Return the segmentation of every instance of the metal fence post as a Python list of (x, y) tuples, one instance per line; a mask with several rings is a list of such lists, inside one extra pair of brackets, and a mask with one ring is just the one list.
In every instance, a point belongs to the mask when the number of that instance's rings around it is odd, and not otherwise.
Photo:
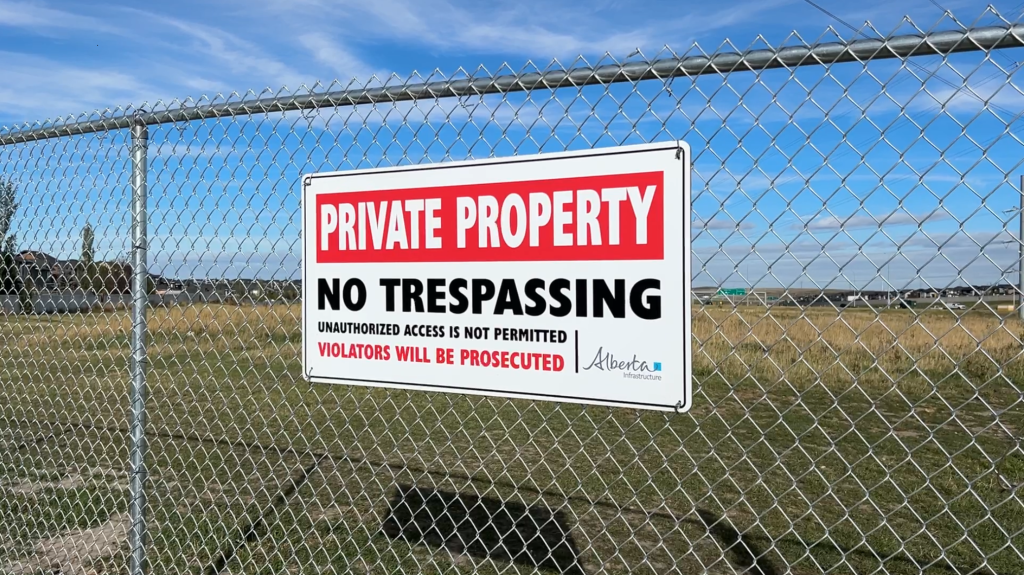
[[(556, 60), (390, 78), (216, 98), (182, 99), (139, 112), (86, 111), (76, 118), (0, 128), (0, 217), (19, 273), (44, 282), (45, 312), (0, 315), (0, 572), (83, 572), (113, 565), (119, 575), (218, 573), (233, 565), (254, 571), (364, 570), (414, 573), (426, 570), (678, 572), (695, 563), (735, 572), (895, 573), (912, 564), (957, 573), (1024, 573), (1024, 477), (1017, 472), (1024, 379), (1019, 342), (1024, 308), (1024, 168), (1018, 170), (1021, 206), (1010, 211), (1006, 165), (1019, 156), (1018, 113), (957, 77), (1020, 87), (1024, 68), (1000, 65), (1003, 48), (1024, 49), (1024, 23), (1008, 23), (989, 8), (975, 22), (998, 19), (1006, 25), (936, 32), (904, 22), (906, 35), (848, 42), (832, 32), (810, 45), (756, 43), (741, 53), (689, 47), (621, 58), (598, 52), (565, 68)], [(338, 345), (337, 361), (368, 359), (359, 324), (306, 322), (300, 293), (312, 286), (305, 271), (300, 177), (316, 172), (510, 156), (686, 140), (694, 243), (684, 262), (694, 284), (715, 286), (693, 310), (685, 299), (680, 321), (690, 322), (695, 409), (687, 414), (415, 390), (303, 382), (303, 336)], [(890, 291), (895, 304), (935, 284), (942, 269), (956, 268), (957, 294), (986, 294), (994, 261), (1002, 284), (1019, 289), (1015, 313), (926, 314), (878, 309)], [(357, 242), (372, 252), (401, 246), (424, 251), (437, 221), (425, 203), (366, 202), (352, 221)], [(573, 279), (571, 264), (537, 263), (542, 289), (471, 294), (501, 326), (511, 310), (565, 303), (552, 283), (566, 278), (571, 309), (638, 299)], [(567, 194), (570, 245), (609, 246), (614, 211), (622, 232), (654, 205), (644, 193)], [(407, 275), (427, 289), (406, 293), (442, 328), (461, 329), (462, 290), (444, 265), (419, 264)], [(463, 339), (462, 349), (526, 351), (550, 320), (537, 316), (539, 330)], [(89, 313), (101, 270), (132, 303), (131, 312)], [(885, 267), (885, 291), (860, 286), (858, 269), (895, 249), (900, 257), (896, 273)], [(154, 270), (148, 271), (148, 125), (154, 127)], [(605, 354), (605, 377), (660, 357), (628, 347)], [(497, 235), (515, 237), (534, 215), (538, 229), (556, 228), (554, 194), (545, 222), (532, 203)], [(391, 356), (430, 344), (426, 333), (396, 334), (385, 325)], [(745, 259), (760, 271), (740, 297), (721, 284)], [(874, 296), (860, 311), (835, 309), (846, 280)], [(124, 367), (130, 369), (130, 410), (112, 422), (86, 416), (124, 407)], [(156, 424), (148, 430), (148, 367), (154, 367)], [(148, 303), (154, 303), (154, 358), (148, 362)], [(1010, 262), (1014, 210), (1019, 219), (1017, 267)], [(631, 176), (595, 159), (593, 175)], [(130, 150), (131, 202), (125, 206), (125, 155)], [(996, 198), (1007, 201), (995, 227), (987, 214)], [(773, 291), (790, 300), (778, 308), (760, 299)], [(107, 370), (109, 345), (117, 345), (116, 375)], [(335, 234), (352, 246), (337, 209)], [(579, 355), (568, 340), (549, 351)], [(0, 302), (9, 311), (20, 298), (9, 292)], [(488, 233), (481, 208), (472, 226)], [(122, 341), (131, 314), (130, 356)], [(131, 249), (123, 219), (131, 209)], [(635, 289), (643, 306), (655, 292)], [(939, 154), (917, 153), (929, 141)]]
[(145, 433), (146, 415), (146, 308), (148, 303), (147, 242), (147, 163), (148, 127), (140, 118), (136, 117), (131, 129), (132, 173), (133, 261), (133, 293), (131, 353), (130, 418), (130, 461), (129, 510), (131, 525), (129, 533), (130, 555), (129, 566), (131, 575), (144, 575), (146, 568), (146, 497), (145, 490), (146, 480), (145, 459), (147, 446)]

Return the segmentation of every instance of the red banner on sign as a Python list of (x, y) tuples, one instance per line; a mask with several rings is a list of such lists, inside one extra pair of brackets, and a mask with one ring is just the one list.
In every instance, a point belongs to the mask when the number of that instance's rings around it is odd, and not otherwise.
[(317, 263), (402, 262), (565, 261), (662, 260), (664, 251), (664, 181), (662, 171), (587, 177), (396, 190), (317, 194), (316, 201)]

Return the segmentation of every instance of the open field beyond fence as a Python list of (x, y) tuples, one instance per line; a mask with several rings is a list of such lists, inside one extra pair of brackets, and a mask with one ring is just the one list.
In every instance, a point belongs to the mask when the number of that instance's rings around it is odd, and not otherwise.
[[(695, 309), (694, 409), (683, 415), (449, 395), (307, 384), (301, 380), (299, 307), (191, 306), (150, 311), (150, 562), (154, 573), (370, 572), (373, 564), (431, 573), (518, 572), (613, 573), (785, 573), (855, 572), (856, 573), (1024, 573), (1024, 421), (1022, 327), (1018, 320), (980, 313), (806, 309)], [(129, 316), (119, 313), (0, 318), (0, 571), (35, 573), (52, 567), (70, 549), (83, 568), (125, 571), (124, 546), (88, 543), (98, 534), (123, 534), (126, 493)], [(507, 523), (526, 540), (519, 511), (549, 518), (551, 526), (509, 559), (509, 534), (484, 529), (467, 538), (466, 526)], [(466, 518), (461, 527), (438, 519), (439, 513)], [(401, 513), (415, 501), (433, 513)], [(402, 516), (419, 529), (402, 529)]]

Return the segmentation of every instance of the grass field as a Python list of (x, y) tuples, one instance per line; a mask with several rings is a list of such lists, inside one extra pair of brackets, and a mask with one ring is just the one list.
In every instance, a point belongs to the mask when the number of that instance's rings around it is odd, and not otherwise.
[[(1024, 364), (1021, 323), (992, 314), (818, 309), (694, 309), (694, 409), (684, 415), (340, 386), (312, 386), (300, 380), (298, 307), (206, 307), (152, 309), (150, 325), (150, 562), (153, 573), (388, 573), (823, 573), (1024, 573)], [(130, 320), (124, 312), (78, 316), (0, 317), (0, 571), (19, 562), (25, 572), (53, 567), (41, 561), (104, 529), (115, 534), (126, 505), (127, 354)], [(106, 572), (125, 572), (126, 549), (116, 546), (90, 556), (83, 566)], [(511, 562), (502, 554), (523, 552)]]

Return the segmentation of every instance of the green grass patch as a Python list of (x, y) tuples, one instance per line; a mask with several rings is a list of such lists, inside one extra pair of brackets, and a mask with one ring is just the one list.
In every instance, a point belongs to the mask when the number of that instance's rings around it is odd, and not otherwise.
[[(695, 408), (686, 415), (308, 383), (301, 380), (296, 315), (292, 310), (153, 310), (149, 376), (150, 563), (153, 573), (200, 573), (214, 565), (229, 573), (324, 572), (508, 573), (524, 566), (452, 547), (394, 539), (381, 530), (401, 484), (561, 513), (585, 573), (723, 572), (757, 569), (764, 573), (1024, 573), (1024, 457), (1018, 440), (1024, 430), (1024, 383), (1016, 322), (973, 313), (958, 326), (956, 316), (903, 312), (783, 313), (741, 319), (730, 313), (702, 319), (695, 348)], [(124, 313), (93, 316), (0, 319), (5, 346), (0, 355), (0, 481), (59, 481), (68, 470), (109, 469), (114, 485), (127, 485), (127, 336)], [(0, 491), (0, 521), (12, 527), (0, 545), (8, 553), (25, 553), (35, 538), (96, 523), (125, 506), (125, 490), (96, 485), (26, 496)], [(293, 477), (320, 460), (301, 487), (284, 498)], [(101, 561), (110, 572), (124, 572), (123, 555)]]

